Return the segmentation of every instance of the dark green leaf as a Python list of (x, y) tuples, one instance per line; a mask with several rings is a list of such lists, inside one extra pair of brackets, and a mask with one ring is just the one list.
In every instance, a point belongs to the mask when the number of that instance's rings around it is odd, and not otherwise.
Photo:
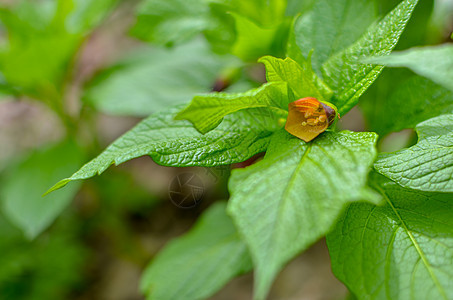
[(334, 1), (328, 0), (317, 0), (313, 6), (312, 10), (308, 13), (297, 19), (294, 29), (297, 44), (306, 58), (312, 49), (314, 49), (312, 60), (314, 69), (319, 72), (322, 65), (327, 59), (356, 41), (376, 18), (375, 5), (375, 0), (364, 0), (360, 1), (354, 0), (338, 0)]
[(46, 189), (57, 180), (69, 174), (76, 168), (80, 167), (83, 157), (79, 148), (73, 142), (65, 142), (56, 146), (33, 154), (10, 172), (2, 185), (1, 195), (3, 210), (6, 216), (15, 224), (22, 229), (27, 237), (31, 239), (35, 237), (50, 225), (55, 219), (67, 206), (73, 198), (78, 189), (78, 185), (74, 185), (68, 189), (59, 191), (47, 197), (43, 198), (42, 196)]
[(287, 110), (287, 85), (283, 82), (276, 82), (274, 83), (268, 83), (256, 89), (243, 93), (214, 93), (201, 96), (195, 96), (189, 106), (176, 115), (176, 119), (182, 120), (185, 119), (193, 123), (195, 128), (204, 134), (217, 127), (226, 115), (248, 108), (266, 108), (270, 110)]
[(375, 98), (373, 102), (363, 107), (367, 116), (367, 120), (373, 130), (383, 135), (393, 131), (399, 131), (406, 128), (414, 128), (418, 123), (441, 114), (449, 113), (453, 113), (453, 92), (450, 91), (438, 85), (427, 79), (417, 76), (413, 76), (395, 88), (393, 93), (389, 97)]
[(162, 165), (173, 166), (210, 166), (223, 165), (241, 162), (266, 149), (272, 132), (278, 128), (278, 124), (273, 116), (269, 114), (268, 110), (262, 111), (258, 109), (245, 110), (226, 117), (220, 126), (205, 135), (200, 134), (188, 121), (174, 121), (174, 115), (182, 109), (181, 105), (168, 110), (154, 114), (141, 122), (135, 127), (118, 139), (97, 157), (85, 165), (77, 172), (70, 177), (57, 183), (49, 192), (62, 187), (71, 181), (76, 180), (86, 179), (102, 173), (113, 164), (118, 165), (122, 163), (141, 156), (148, 155), (156, 162)]
[(84, 101), (94, 106), (99, 110), (110, 114), (121, 115), (147, 116), (155, 112), (175, 104), (188, 102), (195, 94), (211, 91), (217, 78), (221, 75), (221, 70), (228, 65), (233, 66), (238, 63), (231, 57), (221, 56), (213, 54), (202, 40), (198, 40), (172, 49), (145, 48), (130, 54), (116, 65), (99, 74), (84, 93)]
[(246, 246), (241, 240), (231, 220), (225, 213), (226, 203), (216, 203), (205, 213), (189, 233), (171, 242), (163, 249), (146, 269), (141, 282), (141, 289), (147, 296), (147, 300), (156, 299), (160, 300), (171, 299), (184, 299), (189, 300), (206, 299), (218, 290), (233, 277), (251, 270), (252, 264)]
[(357, 103), (359, 98), (374, 81), (378, 76), (384, 67), (380, 66), (374, 66), (370, 64), (363, 64), (360, 60), (370, 56), (383, 56), (389, 54), (395, 46), (405, 27), (418, 0), (404, 0), (380, 22), (371, 26), (363, 36), (356, 42), (349, 47), (335, 55), (325, 62), (322, 67), (323, 77), (325, 81), (334, 92), (334, 97), (331, 102), (338, 107), (340, 115), (343, 115), (348, 111)]
[(376, 155), (375, 143), (378, 135), (371, 133), (356, 133), (345, 131), (337, 133), (327, 131), (310, 143), (306, 143), (282, 130), (273, 135), (267, 152), (263, 160), (247, 168), (234, 170), (229, 185), (231, 196), (229, 211), (250, 249), (256, 270), (255, 279), (256, 299), (264, 299), (275, 277), (284, 264), (327, 233), (347, 203), (362, 200), (375, 202), (380, 199), (366, 186), (367, 175)]
[(377, 171), (405, 187), (423, 191), (442, 192), (453, 192), (453, 114), (446, 114), (430, 119), (417, 125), (416, 128), (419, 138), (418, 143), (410, 148), (391, 153), (381, 153), (374, 166)]
[(364, 203), (351, 204), (327, 238), (334, 274), (360, 299), (389, 299), (400, 300), (449, 299), (453, 299), (453, 256), (453, 204), (450, 194), (426, 193), (402, 188), (396, 184), (388, 181), (376, 186), (386, 201), (385, 206), (376, 206)]
[(446, 45), (431, 47), (415, 48), (405, 51), (394, 53), (389, 56), (371, 58), (367, 59), (367, 62), (394, 67), (407, 67), (419, 75), (424, 76), (445, 87), (453, 91), (453, 45), (445, 44)]

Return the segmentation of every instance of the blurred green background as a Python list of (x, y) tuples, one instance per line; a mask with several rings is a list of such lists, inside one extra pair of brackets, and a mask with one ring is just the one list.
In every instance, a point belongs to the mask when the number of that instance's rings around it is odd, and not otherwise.
[[(264, 82), (264, 67), (255, 61), (262, 55), (283, 56), (292, 17), (308, 13), (316, 0), (263, 1), (259, 0), (189, 0), (64, 0), (10, 1), (0, 3), (0, 299), (143, 299), (138, 288), (141, 272), (158, 251), (171, 239), (188, 231), (201, 213), (213, 202), (228, 198), (226, 184), (230, 167), (220, 171), (201, 168), (173, 168), (158, 166), (150, 158), (144, 157), (109, 170), (103, 175), (83, 183), (73, 184), (46, 197), (40, 196), (57, 181), (70, 175), (144, 117), (175, 104), (189, 102), (194, 94), (212, 91), (244, 91)], [(380, 150), (396, 150), (416, 142), (411, 129), (388, 135), (388, 125), (381, 122), (380, 115), (387, 114), (397, 88), (416, 80), (421, 84), (429, 84), (408, 70), (388, 68), (362, 98), (360, 105), (340, 121), (340, 127), (358, 131), (370, 130), (380, 133)], [(270, 299), (342, 299), (348, 291), (331, 273), (327, 250), (322, 240), (289, 265), (278, 278), (271, 292)], [(421, 0), (396, 50), (419, 46), (449, 42), (453, 27), (453, 2), (448, 0)], [(203, 181), (204, 195), (200, 205), (190, 210), (178, 208), (169, 199), (169, 186), (175, 176), (184, 172), (196, 173)], [(253, 276), (249, 274), (232, 281), (211, 299), (251, 299)], [(375, 1), (377, 13), (383, 15), (392, 9), (399, 0)]]

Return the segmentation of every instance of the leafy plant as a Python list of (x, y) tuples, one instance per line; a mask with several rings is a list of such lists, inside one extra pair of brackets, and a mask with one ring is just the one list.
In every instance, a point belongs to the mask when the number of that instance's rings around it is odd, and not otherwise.
[[(140, 288), (148, 299), (204, 299), (209, 297), (235, 276), (254, 270), (254, 299), (265, 299), (275, 278), (286, 264), (321, 238), (326, 236), (334, 274), (360, 299), (448, 299), (453, 297), (453, 234), (451, 225), (453, 181), (453, 97), (450, 62), (451, 46), (447, 45), (409, 50), (391, 54), (417, 6), (418, 0), (403, 0), (382, 18), (377, 16), (391, 1), (320, 0), (303, 2), (271, 0), (238, 1), (234, 0), (185, 1), (177, 0), (145, 0), (140, 5), (132, 34), (146, 41), (174, 49), (155, 48), (139, 54), (131, 53), (128, 58), (100, 74), (85, 90), (83, 102), (108, 113), (140, 116), (153, 113), (114, 142), (71, 176), (56, 183), (47, 193), (50, 198), (59, 193), (60, 206), (52, 204), (44, 207), (41, 215), (28, 217), (22, 212), (23, 202), (14, 201), (25, 181), (28, 167), (41, 168), (34, 160), (45, 166), (66, 171), (81, 159), (77, 146), (69, 145), (67, 150), (56, 148), (30, 158), (19, 167), (4, 191), (7, 215), (33, 238), (48, 225), (72, 196), (70, 189), (58, 190), (73, 181), (91, 178), (104, 172), (112, 165), (118, 165), (141, 156), (149, 156), (160, 165), (176, 167), (212, 167), (242, 163), (264, 152), (263, 157), (247, 167), (233, 169), (228, 184), (230, 200), (212, 205), (189, 233), (169, 243), (153, 260), (144, 272)], [(364, 109), (375, 132), (355, 132), (332, 126), (310, 142), (305, 142), (287, 132), (284, 127), (288, 114), (288, 105), (301, 98), (312, 97), (336, 107), (343, 119), (383, 71), (385, 65), (410, 67), (417, 74), (392, 90), (391, 96), (385, 99), (373, 99)], [(387, 153), (378, 151), (379, 135), (415, 127), (419, 139), (416, 144), (395, 152)], [(30, 84), (18, 84), (26, 95), (48, 99), (47, 82), (59, 94), (62, 89), (61, 76), (48, 75), (45, 83), (30, 79)], [(265, 74), (254, 74), (249, 68), (257, 60), (265, 69)], [(59, 152), (70, 152), (69, 148), (78, 153), (50, 162)], [(195, 95), (211, 88), (220, 79), (221, 86), (214, 93)], [(51, 176), (35, 182), (39, 186), (55, 179)], [(66, 18), (63, 1), (61, 17), (56, 9), (55, 19)], [(7, 82), (16, 82), (4, 70)]]

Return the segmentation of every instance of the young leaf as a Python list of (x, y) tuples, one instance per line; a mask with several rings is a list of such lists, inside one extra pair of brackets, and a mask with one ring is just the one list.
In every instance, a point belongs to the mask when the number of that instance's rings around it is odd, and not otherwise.
[(228, 209), (250, 250), (256, 270), (255, 283), (256, 299), (264, 299), (275, 277), (285, 263), (327, 233), (346, 204), (355, 201), (370, 201), (375, 202), (379, 200), (366, 186), (367, 175), (376, 155), (375, 143), (378, 136), (374, 133), (332, 132), (325, 132), (310, 143), (306, 143), (281, 129), (273, 135), (267, 152), (263, 160), (247, 168), (234, 170), (229, 185), (231, 196)]
[[(268, 82), (279, 82), (283, 81), (288, 83), (288, 85), (292, 90), (296, 99), (294, 100), (306, 97), (313, 97), (319, 100), (324, 101), (329, 99), (331, 95), (331, 92), (327, 86), (316, 76), (312, 70), (309, 62), (305, 62), (302, 66), (291, 58), (281, 59), (270, 56), (266, 56), (259, 59), (259, 62), (263, 63), (266, 68), (266, 77)], [(294, 101), (289, 98), (288, 103)]]
[(377, 64), (394, 67), (407, 67), (419, 75), (424, 76), (445, 87), (453, 91), (453, 45), (447, 44), (440, 46), (415, 48), (405, 51), (397, 52), (385, 57), (374, 57), (367, 59), (367, 62)]
[(361, 107), (365, 113), (368, 121), (372, 129), (381, 135), (394, 131), (399, 131), (406, 128), (413, 128), (419, 123), (433, 117), (447, 113), (453, 113), (453, 92), (425, 78), (418, 76), (413, 76), (394, 89), (390, 96), (377, 99), (370, 103)]
[(314, 49), (312, 57), (313, 67), (319, 73), (322, 64), (330, 57), (356, 41), (363, 33), (368, 26), (374, 21), (376, 16), (375, 5), (375, 0), (366, 0), (362, 1), (352, 0), (338, 0), (334, 1), (328, 0), (319, 0), (314, 3), (312, 10), (308, 13), (298, 18), (294, 27), (294, 32), (297, 44), (305, 57), (308, 57), (311, 50)]
[(449, 194), (427, 193), (403, 188), (392, 182), (388, 181), (376, 186), (385, 200), (385, 206), (377, 206), (365, 203), (353, 203), (345, 212), (332, 232), (328, 234), (327, 239), (333, 272), (360, 299), (392, 299), (397, 300), (449, 299), (453, 298), (453, 220), (453, 203)]
[(174, 121), (175, 114), (181, 110), (182, 106), (177, 106), (162, 112), (154, 114), (141, 122), (109, 146), (105, 151), (85, 165), (70, 177), (62, 180), (49, 190), (48, 193), (64, 186), (70, 181), (90, 178), (102, 173), (113, 164), (117, 165), (141, 156), (148, 155), (157, 163), (168, 166), (210, 166), (223, 165), (241, 162), (258, 153), (265, 151), (271, 134), (279, 127), (273, 115), (270, 115), (268, 110), (264, 111), (257, 109), (246, 110), (227, 116), (219, 127), (205, 135), (200, 134), (188, 121)]
[(30, 239), (34, 238), (51, 224), (55, 219), (67, 206), (74, 196), (78, 189), (78, 185), (74, 185), (68, 189), (57, 192), (43, 199), (42, 195), (46, 189), (57, 180), (69, 174), (76, 168), (80, 167), (83, 157), (79, 148), (73, 142), (65, 142), (58, 145), (40, 152), (34, 153), (11, 172), (2, 184), (2, 190), (0, 194), (4, 213), (12, 222), (22, 229), (26, 236)]
[(384, 67), (380, 66), (374, 66), (370, 64), (364, 64), (360, 61), (365, 57), (374, 56), (383, 56), (389, 54), (395, 46), (407, 23), (418, 0), (404, 0), (380, 22), (371, 26), (363, 36), (356, 42), (349, 47), (335, 55), (325, 62), (322, 67), (322, 72), (324, 80), (334, 92), (334, 98), (330, 101), (338, 107), (340, 115), (344, 114), (352, 108), (357, 103), (359, 98), (374, 81), (378, 76)]
[(206, 43), (201, 40), (196, 40), (172, 49), (151, 48), (144, 48), (132, 53), (117, 64), (99, 74), (85, 91), (83, 98), (85, 102), (94, 106), (100, 111), (116, 115), (150, 116), (150, 114), (175, 104), (188, 102), (195, 94), (211, 91), (215, 81), (224, 66), (237, 64), (232, 57), (221, 56), (213, 54)]
[(417, 125), (416, 128), (419, 138), (418, 143), (412, 147), (391, 153), (381, 153), (374, 166), (376, 170), (404, 187), (425, 191), (438, 192), (453, 192), (453, 114), (446, 114), (430, 119)]
[(287, 91), (287, 85), (283, 82), (277, 82), (273, 83), (268, 83), (256, 89), (243, 93), (213, 93), (205, 95), (195, 96), (189, 106), (176, 115), (175, 119), (180, 120), (186, 119), (193, 123), (194, 127), (199, 131), (204, 134), (210, 131), (218, 126), (226, 115), (248, 108), (266, 108), (270, 110), (287, 110), (287, 102), (288, 98)]
[(146, 294), (148, 300), (155, 299), (163, 300), (170, 299), (184, 299), (189, 300), (206, 299), (212, 295), (231, 279), (236, 276), (252, 270), (252, 263), (246, 247), (240, 238), (231, 220), (225, 213), (226, 203), (222, 202), (213, 205), (201, 218), (189, 233), (172, 241), (162, 250), (146, 269), (141, 281), (141, 291)]

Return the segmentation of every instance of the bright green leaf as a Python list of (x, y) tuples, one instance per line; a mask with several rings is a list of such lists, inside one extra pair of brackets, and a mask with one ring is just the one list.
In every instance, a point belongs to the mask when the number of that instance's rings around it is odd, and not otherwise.
[(391, 299), (398, 300), (453, 299), (453, 225), (453, 205), (451, 194), (427, 193), (403, 188), (392, 182), (387, 182), (376, 186), (385, 199), (385, 206), (376, 206), (364, 203), (352, 203), (340, 219), (335, 228), (327, 237), (333, 272), (360, 299)]
[(75, 180), (87, 179), (102, 173), (113, 164), (118, 165), (122, 163), (141, 156), (148, 155), (157, 163), (168, 166), (212, 166), (223, 165), (241, 162), (258, 153), (266, 150), (271, 133), (279, 127), (273, 115), (269, 115), (268, 110), (262, 111), (258, 109), (245, 110), (226, 117), (220, 126), (205, 135), (200, 134), (188, 121), (174, 121), (174, 115), (182, 109), (181, 105), (168, 110), (154, 114), (141, 122), (135, 127), (119, 138), (102, 153), (84, 166), (77, 172), (70, 177), (59, 182), (48, 192), (61, 188), (69, 182)]
[(215, 203), (200, 219), (189, 233), (171, 242), (163, 249), (146, 269), (141, 282), (141, 289), (147, 296), (147, 300), (156, 299), (160, 300), (173, 299), (184, 299), (189, 300), (206, 299), (218, 290), (233, 277), (251, 270), (252, 264), (246, 246), (241, 240), (231, 220), (225, 213), (226, 203)]
[(338, 0), (334, 1), (328, 0), (319, 0), (315, 2), (311, 11), (297, 19), (294, 27), (296, 42), (305, 57), (307, 57), (312, 49), (314, 49), (312, 59), (313, 67), (316, 71), (320, 71), (321, 66), (327, 59), (356, 41), (363, 33), (370, 24), (374, 21), (376, 16), (375, 7), (375, 0), (364, 0), (360, 1), (354, 0)]
[(436, 84), (429, 80), (419, 76), (413, 76), (395, 88), (389, 97), (373, 99), (373, 103), (369, 103), (363, 106), (368, 122), (373, 130), (383, 135), (393, 131), (399, 131), (406, 128), (414, 128), (418, 123), (441, 114), (449, 113), (453, 113), (453, 92), (446, 89), (441, 86)]
[(374, 166), (376, 170), (404, 187), (425, 191), (438, 192), (453, 192), (453, 114), (446, 114), (430, 119), (417, 125), (416, 128), (419, 138), (418, 143), (410, 148), (391, 153), (381, 153)]
[(404, 0), (380, 22), (371, 26), (363, 36), (356, 42), (349, 47), (335, 55), (325, 62), (322, 67), (323, 77), (325, 81), (334, 92), (334, 97), (330, 102), (337, 106), (341, 115), (345, 114), (348, 111), (357, 103), (359, 98), (374, 81), (378, 76), (384, 67), (380, 66), (374, 66), (370, 64), (362, 64), (361, 59), (371, 56), (383, 56), (389, 54), (395, 46), (405, 27), (418, 0)]
[(0, 194), (4, 213), (12, 222), (22, 229), (27, 237), (31, 239), (35, 237), (50, 225), (55, 219), (68, 205), (73, 198), (78, 189), (78, 185), (71, 186), (69, 189), (59, 191), (43, 199), (42, 195), (51, 184), (63, 177), (66, 176), (76, 168), (80, 167), (83, 157), (79, 148), (73, 142), (65, 142), (56, 146), (33, 154), (8, 173), (2, 185), (2, 189)]
[(98, 75), (87, 89), (83, 97), (84, 101), (94, 106), (99, 110), (110, 114), (121, 115), (146, 116), (172, 105), (189, 101), (196, 94), (212, 91), (216, 78), (221, 76), (220, 72), (228, 65), (232, 66), (237, 62), (231, 57), (221, 56), (213, 54), (206, 43), (200, 40), (171, 49), (146, 48), (130, 54), (122, 61)]
[(306, 143), (282, 130), (274, 133), (264, 159), (249, 167), (232, 171), (229, 188), (231, 196), (228, 210), (249, 247), (255, 266), (255, 290), (257, 299), (264, 299), (276, 275), (287, 262), (327, 233), (347, 203), (362, 200), (375, 202), (380, 199), (366, 186), (367, 175), (376, 155), (375, 143), (378, 136), (374, 133), (326, 132), (310, 143)]
[(195, 96), (189, 106), (176, 115), (175, 119), (180, 120), (188, 120), (193, 123), (195, 128), (204, 134), (217, 127), (226, 115), (248, 108), (264, 108), (278, 110), (287, 110), (287, 85), (283, 82), (277, 82), (275, 83), (268, 83), (256, 89), (243, 93), (214, 93), (205, 95)]
[(281, 59), (270, 56), (266, 56), (259, 59), (259, 62), (263, 63), (266, 68), (266, 77), (268, 82), (279, 82), (283, 81), (288, 83), (288, 85), (292, 90), (296, 99), (307, 97), (313, 97), (323, 101), (330, 99), (331, 92), (314, 73), (311, 68), (310, 63), (305, 63), (301, 66), (291, 58)]
[(405, 51), (397, 52), (385, 57), (376, 57), (367, 59), (367, 62), (394, 67), (405, 67), (409, 68), (416, 73), (422, 76), (426, 77), (439, 84), (453, 91), (453, 45), (446, 44), (441, 46), (415, 48)]

